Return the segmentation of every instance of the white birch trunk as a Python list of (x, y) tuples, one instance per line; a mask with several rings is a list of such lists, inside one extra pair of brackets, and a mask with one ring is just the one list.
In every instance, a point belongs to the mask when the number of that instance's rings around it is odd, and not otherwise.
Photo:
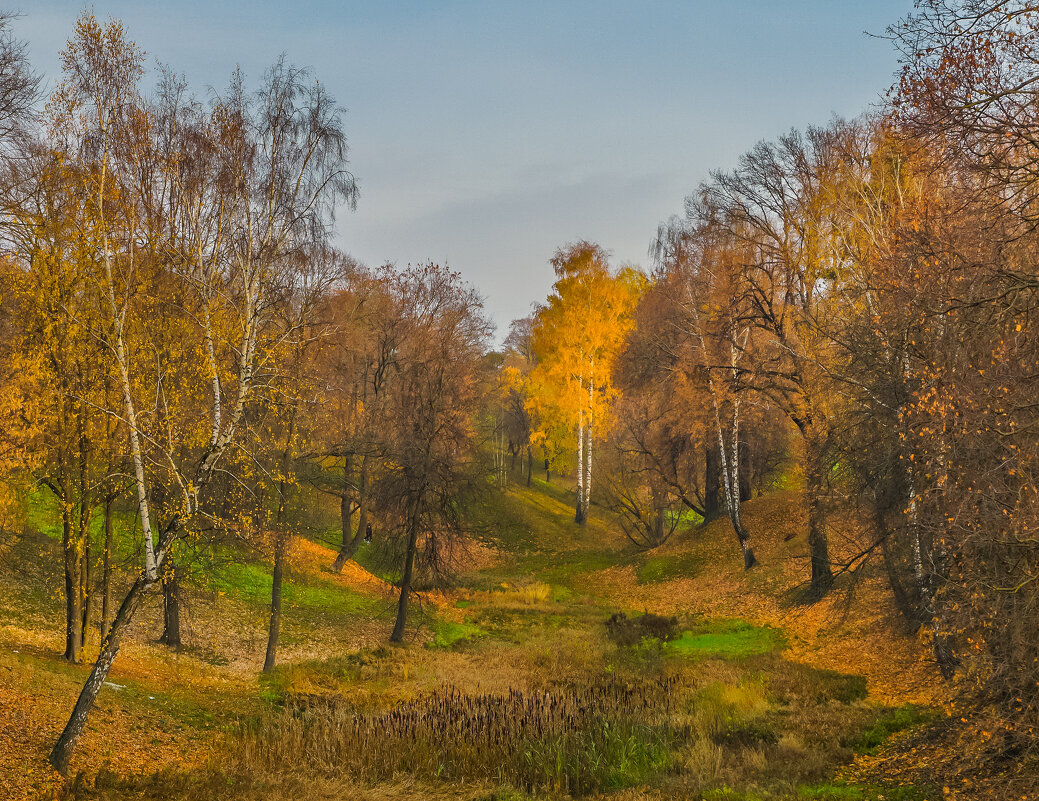
[(590, 508), (590, 497), (592, 481), (592, 472), (593, 452), (592, 448), (594, 405), (594, 358), (591, 365), (588, 389), (588, 423), (586, 429), (587, 440), (586, 451), (587, 465), (585, 473), (584, 504), (584, 513), (586, 517)]

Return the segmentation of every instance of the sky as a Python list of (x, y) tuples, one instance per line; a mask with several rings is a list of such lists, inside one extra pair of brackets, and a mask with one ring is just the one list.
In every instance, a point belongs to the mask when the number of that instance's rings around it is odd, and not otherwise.
[[(185, 75), (199, 96), (223, 87), (237, 65), (254, 85), (280, 53), (296, 64), (310, 67), (343, 108), (352, 169), (361, 189), (358, 208), (337, 217), (338, 246), (367, 265), (437, 262), (450, 266), (478, 288), (502, 337), (511, 320), (525, 315), (549, 293), (554, 276), (548, 261), (558, 247), (581, 238), (596, 242), (612, 254), (613, 262), (653, 266), (647, 252), (659, 224), (683, 209), (683, 199), (715, 169), (729, 169), (755, 142), (839, 116), (855, 116), (881, 101), (897, 70), (897, 54), (881, 34), (912, 8), (912, 0), (598, 0), (433, 0), (233, 2), (229, 0), (112, 0), (91, 5), (98, 18), (117, 17), (154, 65), (165, 64)], [(80, 1), (32, 0), (16, 24), (16, 34), (28, 42), (32, 62), (52, 89), (60, 79), (59, 54), (84, 6)]]

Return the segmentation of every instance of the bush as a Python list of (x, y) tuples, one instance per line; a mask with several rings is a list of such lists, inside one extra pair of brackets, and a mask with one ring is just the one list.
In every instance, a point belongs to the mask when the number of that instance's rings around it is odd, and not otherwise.
[(607, 633), (611, 640), (622, 646), (633, 646), (639, 644), (646, 638), (652, 638), (665, 643), (678, 635), (678, 620), (674, 617), (666, 617), (647, 612), (641, 616), (629, 618), (623, 613), (615, 613), (606, 622)]

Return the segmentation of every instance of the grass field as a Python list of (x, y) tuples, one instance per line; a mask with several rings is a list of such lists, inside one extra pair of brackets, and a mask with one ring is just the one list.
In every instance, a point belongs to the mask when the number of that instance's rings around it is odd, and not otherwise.
[[(857, 576), (854, 605), (845, 605), (849, 584), (821, 604), (805, 605), (798, 591), (808, 572), (796, 489), (782, 489), (747, 503), (745, 515), (762, 565), (746, 575), (727, 520), (685, 527), (656, 552), (639, 552), (601, 510), (583, 528), (574, 524), (567, 487), (540, 482), (490, 495), (472, 514), (479, 541), (459, 562), (453, 584), (422, 595), (402, 647), (387, 644), (394, 609), (393, 576), (372, 545), (337, 577), (325, 570), (335, 554), (317, 539), (296, 542), (286, 583), (282, 647), (275, 673), (261, 676), (271, 569), (259, 556), (227, 548), (206, 550), (188, 582), (183, 649), (175, 652), (160, 646), (160, 603), (153, 597), (140, 615), (101, 695), (73, 763), (74, 783), (64, 788), (44, 760), (88, 669), (62, 662), (60, 535), (46, 497), (29, 498), (23, 533), (4, 536), (0, 558), (0, 796), (130, 799), (432, 798), (521, 799), (575, 795), (624, 799), (939, 799), (940, 787), (900, 785), (861, 768), (894, 737), (941, 715), (930, 689), (936, 684), (917, 642), (892, 635), (894, 615), (878, 576)], [(668, 632), (617, 641), (604, 624), (615, 612), (637, 622), (646, 611), (667, 617)], [(123, 536), (121, 584), (131, 580), (132, 537)]]

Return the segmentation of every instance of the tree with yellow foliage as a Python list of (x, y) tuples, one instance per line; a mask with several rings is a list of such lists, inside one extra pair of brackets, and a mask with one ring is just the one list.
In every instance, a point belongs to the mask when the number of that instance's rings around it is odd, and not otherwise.
[(182, 94), (170, 79), (162, 84), (159, 103), (147, 103), (138, 89), (144, 57), (116, 21), (103, 25), (84, 13), (62, 57), (65, 79), (52, 101), (54, 145), (75, 162), (89, 216), (97, 300), (92, 334), (107, 348), (109, 370), (97, 365), (111, 380), (119, 400), (105, 410), (125, 427), (142, 536), (143, 566), (117, 612), (69, 720), (50, 754), (51, 765), (63, 773), (130, 623), (146, 594), (167, 576), (174, 547), (204, 513), (217, 466), (242, 442), (248, 408), (275, 383), (277, 345), (285, 336), (276, 316), (300, 282), (293, 255), (327, 241), (337, 201), (353, 202), (357, 188), (346, 166), (347, 149), (338, 106), (308, 73), (279, 60), (266, 74), (260, 91), (248, 94), (238, 73), (205, 116), (189, 114), (179, 103), (160, 102)]
[(545, 436), (554, 423), (576, 439), (577, 494), (575, 507), (575, 521), (583, 524), (587, 517), (591, 494), (593, 467), (593, 438), (596, 425), (605, 426), (615, 393), (612, 377), (614, 363), (633, 324), (632, 312), (646, 283), (645, 277), (632, 267), (615, 272), (609, 267), (607, 254), (597, 245), (584, 240), (559, 248), (551, 260), (557, 278), (552, 293), (536, 315), (532, 333), (532, 345), (538, 364), (531, 373), (531, 407), (538, 409), (539, 429)]

